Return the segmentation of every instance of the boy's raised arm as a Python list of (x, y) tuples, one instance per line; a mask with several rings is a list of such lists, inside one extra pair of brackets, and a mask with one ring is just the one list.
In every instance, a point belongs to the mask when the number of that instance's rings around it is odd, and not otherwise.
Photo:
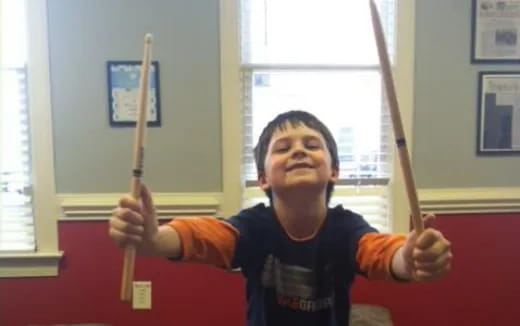
[(181, 246), (180, 239), (176, 231), (168, 225), (158, 226), (158, 223), (151, 194), (146, 186), (142, 183), (140, 196), (141, 200), (140, 202), (136, 200), (131, 196), (126, 196), (120, 199), (118, 207), (114, 210), (109, 222), (109, 233), (110, 237), (121, 249), (130, 243), (135, 245), (138, 253), (144, 255), (152, 255), (176, 258), (181, 255)]
[(138, 253), (142, 255), (157, 256), (173, 259), (179, 259), (192, 262), (205, 263), (224, 268), (230, 267), (239, 233), (231, 224), (221, 221), (213, 217), (179, 218), (174, 220), (169, 223), (159, 226), (157, 221), (156, 212), (151, 193), (146, 186), (141, 185), (141, 202), (129, 196), (121, 198), (118, 206), (114, 211), (110, 221), (109, 234), (111, 238), (121, 249), (130, 243), (135, 245)]
[[(451, 269), (452, 254), (451, 249), (451, 244), (439, 231), (432, 228), (428, 228), (418, 236), (415, 230), (406, 235), (367, 233), (360, 238), (356, 259), (360, 270), (370, 279), (385, 279), (407, 281), (431, 281), (440, 279), (447, 275)], [(434, 220), (434, 215), (427, 215), (424, 220), (426, 226)]]
[(182, 261), (208, 264), (225, 269), (230, 269), (232, 260), (234, 256), (236, 244), (239, 236), (239, 231), (230, 224), (212, 217), (200, 217), (196, 218), (178, 218), (169, 223), (169, 227), (177, 233), (180, 240), (181, 254)]

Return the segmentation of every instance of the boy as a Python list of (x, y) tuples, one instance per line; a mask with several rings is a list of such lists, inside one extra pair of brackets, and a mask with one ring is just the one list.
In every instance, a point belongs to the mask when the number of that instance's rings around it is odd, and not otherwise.
[(380, 234), (366, 223), (362, 217), (340, 206), (328, 209), (328, 203), (339, 173), (339, 164), (336, 144), (329, 130), (314, 115), (301, 111), (291, 111), (279, 115), (265, 127), (254, 150), (259, 185), (269, 197), (271, 205), (267, 207), (262, 204), (243, 210), (237, 215), (223, 221), (212, 218), (174, 219), (171, 223), (158, 227), (150, 192), (143, 185), (140, 203), (129, 197), (122, 198), (110, 221), (110, 236), (120, 247), (130, 242), (136, 244), (138, 252), (187, 261), (207, 263), (223, 268), (240, 268), (247, 280), (248, 326), (283, 325), (318, 325), (323, 326), (348, 325), (350, 310), (349, 292), (356, 273), (360, 273), (371, 279), (407, 280), (426, 281), (442, 278), (450, 270), (451, 254), (450, 243), (437, 231), (428, 228), (419, 238), (413, 231), (408, 236)]

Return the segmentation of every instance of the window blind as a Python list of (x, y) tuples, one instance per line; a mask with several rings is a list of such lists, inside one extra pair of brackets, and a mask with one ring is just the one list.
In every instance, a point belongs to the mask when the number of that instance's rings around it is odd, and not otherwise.
[(25, 18), (25, 2), (14, 0), (2, 0), (0, 14), (1, 51), (0, 56), (0, 197), (0, 251), (35, 251), (34, 223), (31, 190), (31, 170), (29, 117), (27, 95), (27, 75), (25, 41), (26, 37)]
[[(337, 143), (340, 162), (340, 180), (330, 204), (340, 204), (361, 214), (372, 224), (384, 232), (390, 229), (387, 189), (392, 170), (392, 138), (389, 114), (385, 105), (382, 82), (372, 29), (368, 2), (363, 0), (346, 1), (342, 0), (241, 0), (241, 68), (243, 120), (242, 136), (243, 140), (242, 172), (245, 188), (243, 206), (266, 200), (261, 192), (253, 190), (256, 185), (256, 169), (253, 153), (253, 148), (263, 127), (279, 113), (290, 110), (303, 110), (313, 113), (331, 129)], [(379, 0), (378, 5), (391, 59), (395, 48), (394, 34), (396, 17), (395, 0)]]

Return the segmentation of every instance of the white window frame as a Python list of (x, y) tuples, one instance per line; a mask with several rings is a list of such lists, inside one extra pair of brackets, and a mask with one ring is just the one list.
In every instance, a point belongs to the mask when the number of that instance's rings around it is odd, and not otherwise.
[(58, 276), (58, 264), (63, 252), (58, 251), (57, 217), (59, 216), (59, 206), (57, 202), (54, 171), (50, 86), (48, 35), (47, 22), (47, 0), (27, 0), (28, 38), (28, 89), (32, 166), (34, 218), (36, 251), (31, 253), (8, 253), (0, 254), (0, 277), (23, 277)]
[[(221, 212), (224, 216), (230, 216), (237, 213), (240, 209), (244, 190), (241, 172), (242, 134), (242, 120), (240, 78), (239, 0), (220, 0), (220, 43), (221, 77), (222, 153), (222, 163), (223, 197)], [(397, 11), (396, 52), (394, 70), (394, 79), (405, 133), (409, 150), (412, 148), (413, 97), (414, 73), (414, 24), (415, 0), (397, 0)], [(388, 187), (390, 208), (392, 215), (390, 225), (393, 232), (406, 232), (409, 228), (409, 212), (404, 183), (398, 160), (398, 156), (394, 148), (392, 176)]]

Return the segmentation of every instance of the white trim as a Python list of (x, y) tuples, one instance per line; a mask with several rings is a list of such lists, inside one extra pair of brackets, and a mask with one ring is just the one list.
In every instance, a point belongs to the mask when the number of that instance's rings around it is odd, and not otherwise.
[(58, 275), (58, 268), (59, 262), (63, 256), (63, 252), (52, 252), (48, 253), (42, 252), (37, 253), (22, 253), (0, 254), (0, 278), (21, 277), (53, 277)]
[(230, 216), (236, 214), (239, 210), (241, 206), (242, 191), (241, 168), (242, 138), (241, 140), (242, 116), (240, 104), (240, 67), (239, 32), (239, 7), (238, 0), (219, 0), (220, 24), (220, 63), (221, 85), (221, 105), (222, 147), (222, 184), (223, 196), (221, 208), (221, 214), (225, 216)]
[(30, 252), (26, 253), (25, 252), (13, 253), (0, 253), (0, 260), (11, 259), (21, 260), (28, 259), (36, 259), (40, 258), (51, 259), (60, 259), (63, 255), (63, 251), (59, 251), (61, 252), (53, 253), (41, 253), (43, 252), (37, 253)]
[(57, 230), (56, 221), (57, 213), (54, 171), (51, 102), (48, 38), (46, 13), (47, 7), (47, 0), (27, 1), (28, 23), (28, 33), (29, 37), (28, 48), (28, 82), (32, 156), (33, 178), (33, 196), (37, 249), (44, 252), (57, 252)]
[(431, 212), (437, 214), (448, 214), (505, 213), (520, 212), (520, 188), (500, 188), (455, 188), (433, 189), (420, 189), (419, 194), (421, 209), (425, 212)]
[[(154, 203), (159, 217), (169, 218), (173, 216), (214, 216), (219, 214), (223, 195), (220, 193), (154, 193), (153, 196)], [(112, 211), (117, 205), (119, 199), (128, 194), (120, 193), (97, 193), (87, 194), (83, 193), (77, 194), (74, 193), (70, 194), (59, 194), (57, 197), (61, 207), (62, 212), (60, 221), (64, 221), (105, 220), (111, 215)]]
[[(415, 46), (414, 42), (415, 14), (415, 0), (401, 0), (396, 2), (397, 6), (396, 59), (393, 74), (399, 107), (404, 130), (407, 142), (407, 146), (411, 160), (413, 161), (413, 155), (412, 151), (413, 145), (414, 78), (414, 74)], [(389, 184), (390, 190), (391, 220), (390, 230), (394, 232), (407, 232), (409, 228), (409, 217), (410, 211), (400, 164), (395, 145), (394, 148), (392, 179)]]

